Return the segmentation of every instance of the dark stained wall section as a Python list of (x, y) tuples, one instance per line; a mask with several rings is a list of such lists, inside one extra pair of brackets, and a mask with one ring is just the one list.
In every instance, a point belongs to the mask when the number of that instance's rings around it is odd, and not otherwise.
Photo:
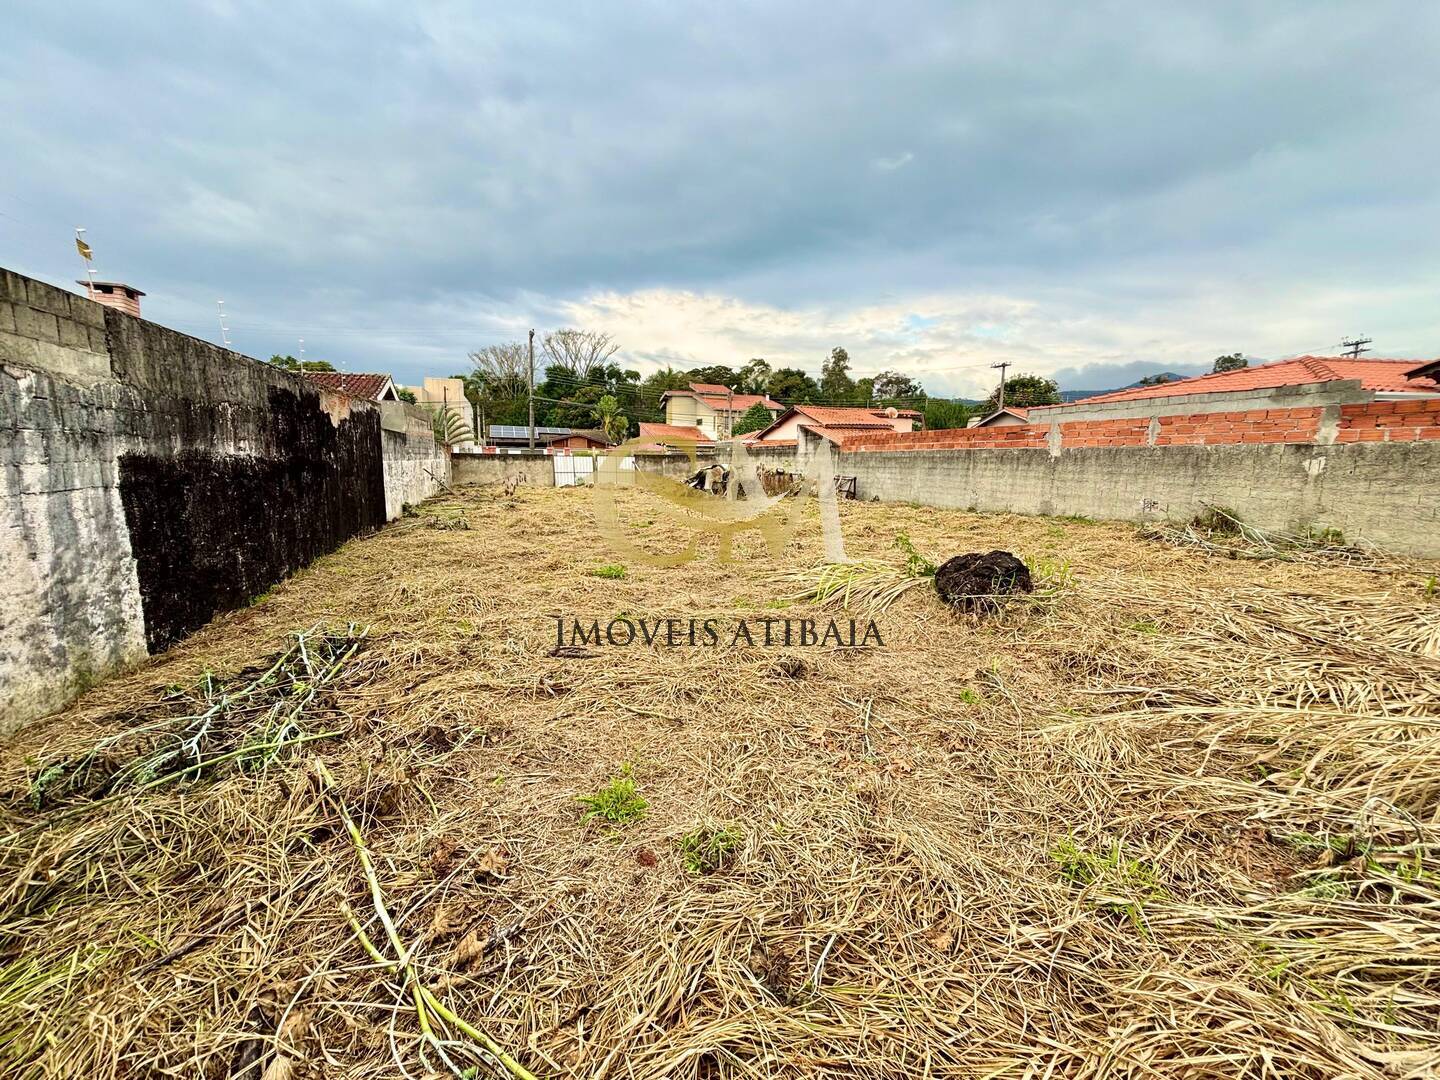
[(379, 527), (386, 521), (380, 412), (374, 406), (331, 397), (327, 402), (309, 382), (159, 326), (111, 312), (107, 316), (114, 369), (143, 399), (139, 446), (118, 456), (119, 490), (136, 567), (149, 652), (161, 651), (205, 624), (215, 614), (244, 605), (287, 576), (361, 532)]
[(274, 442), (287, 450), (278, 458), (220, 454), (188, 449), (172, 456), (129, 453), (119, 459), (120, 491), (138, 574), (147, 646), (152, 653), (163, 650), (205, 624), (217, 613), (243, 606), (275, 584), (358, 533), (380, 526), (385, 520), (378, 411), (355, 412), (335, 426), (311, 394), (309, 402), (291, 392), (274, 388), (270, 395)]

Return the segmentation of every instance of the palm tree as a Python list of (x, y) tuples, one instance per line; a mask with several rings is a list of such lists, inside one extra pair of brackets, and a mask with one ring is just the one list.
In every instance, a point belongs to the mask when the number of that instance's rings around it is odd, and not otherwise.
[(458, 443), (472, 441), (476, 437), (471, 429), (449, 405), (443, 405), (432, 411), (432, 429), (437, 441), (448, 447), (452, 447)]
[(618, 400), (612, 395), (606, 395), (601, 397), (594, 407), (600, 423), (600, 428), (607, 441), (612, 444), (617, 444), (623, 440), (628, 431), (629, 422), (627, 417), (620, 413)]

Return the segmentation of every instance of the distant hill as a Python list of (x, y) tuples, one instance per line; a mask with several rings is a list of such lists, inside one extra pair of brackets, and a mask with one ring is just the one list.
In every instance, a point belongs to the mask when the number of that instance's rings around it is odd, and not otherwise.
[[(1072, 402), (1095, 396), (1117, 392), (1118, 390), (1135, 388), (1146, 384), (1139, 380), (1125, 386), (1109, 389), (1083, 390), (1060, 390), (1059, 395), (1062, 402)], [(1177, 373), (1167, 371), (1156, 374), (1165, 378), (1165, 381), (1176, 381), (1194, 376), (1184, 376)]]

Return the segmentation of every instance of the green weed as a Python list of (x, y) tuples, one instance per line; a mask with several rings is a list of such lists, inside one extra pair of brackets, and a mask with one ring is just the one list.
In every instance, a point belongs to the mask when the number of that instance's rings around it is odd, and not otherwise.
[(1143, 929), (1142, 914), (1145, 901), (1165, 896), (1153, 868), (1143, 861), (1124, 857), (1119, 841), (1112, 841), (1108, 850), (1103, 853), (1086, 850), (1074, 837), (1066, 837), (1053, 846), (1049, 853), (1064, 879), (1082, 887), (1099, 886), (1106, 890), (1126, 896), (1127, 900), (1107, 900), (1100, 903), (1100, 908), (1122, 913), (1138, 928)]
[(730, 826), (707, 827), (697, 829), (682, 836), (679, 845), (683, 865), (688, 872), (695, 875), (711, 874), (722, 868), (730, 856), (739, 846), (744, 839), (738, 830)]
[(579, 796), (576, 800), (588, 809), (581, 821), (601, 820), (616, 825), (627, 825), (642, 818), (648, 806), (647, 802), (637, 791), (635, 781), (629, 776), (627, 767), (620, 775), (591, 795)]
[(607, 564), (595, 568), (590, 572), (592, 576), (605, 579), (614, 580), (622, 579), (626, 577), (626, 569), (623, 565), (613, 564)]

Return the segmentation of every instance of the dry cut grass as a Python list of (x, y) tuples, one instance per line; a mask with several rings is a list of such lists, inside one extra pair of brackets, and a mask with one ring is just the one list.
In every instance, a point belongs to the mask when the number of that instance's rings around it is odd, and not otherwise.
[[(876, 505), (842, 507), (850, 554), (898, 566), (897, 534), (934, 559), (999, 546), (1027, 558), (1041, 595), (983, 618), (953, 615), (923, 586), (885, 596), (882, 648), (587, 647), (556, 656), (553, 614), (581, 617), (830, 617), (785, 597), (784, 574), (820, 558), (813, 521), (780, 561), (746, 537), (737, 565), (623, 566), (594, 534), (587, 491), (462, 491), (328, 557), (255, 604), (9, 740), (0, 762), (5, 797), (0, 850), (0, 1074), (21, 1077), (699, 1077), (1423, 1077), (1440, 1063), (1440, 607), (1421, 573), (1220, 558), (1139, 539), (1129, 526)], [(337, 667), (294, 664), (294, 631), (349, 624)], [(642, 494), (625, 500), (635, 540), (674, 550), (683, 537)], [(121, 784), (133, 730), (146, 732), (134, 749), (184, 774), (160, 784)], [(104, 760), (104, 788), (55, 784), (57, 762)], [(220, 701), (219, 743), (193, 742), (198, 716)], [(263, 718), (284, 717), (287, 743), (246, 741)], [(269, 665), (288, 654), (287, 687), (258, 681)]]

